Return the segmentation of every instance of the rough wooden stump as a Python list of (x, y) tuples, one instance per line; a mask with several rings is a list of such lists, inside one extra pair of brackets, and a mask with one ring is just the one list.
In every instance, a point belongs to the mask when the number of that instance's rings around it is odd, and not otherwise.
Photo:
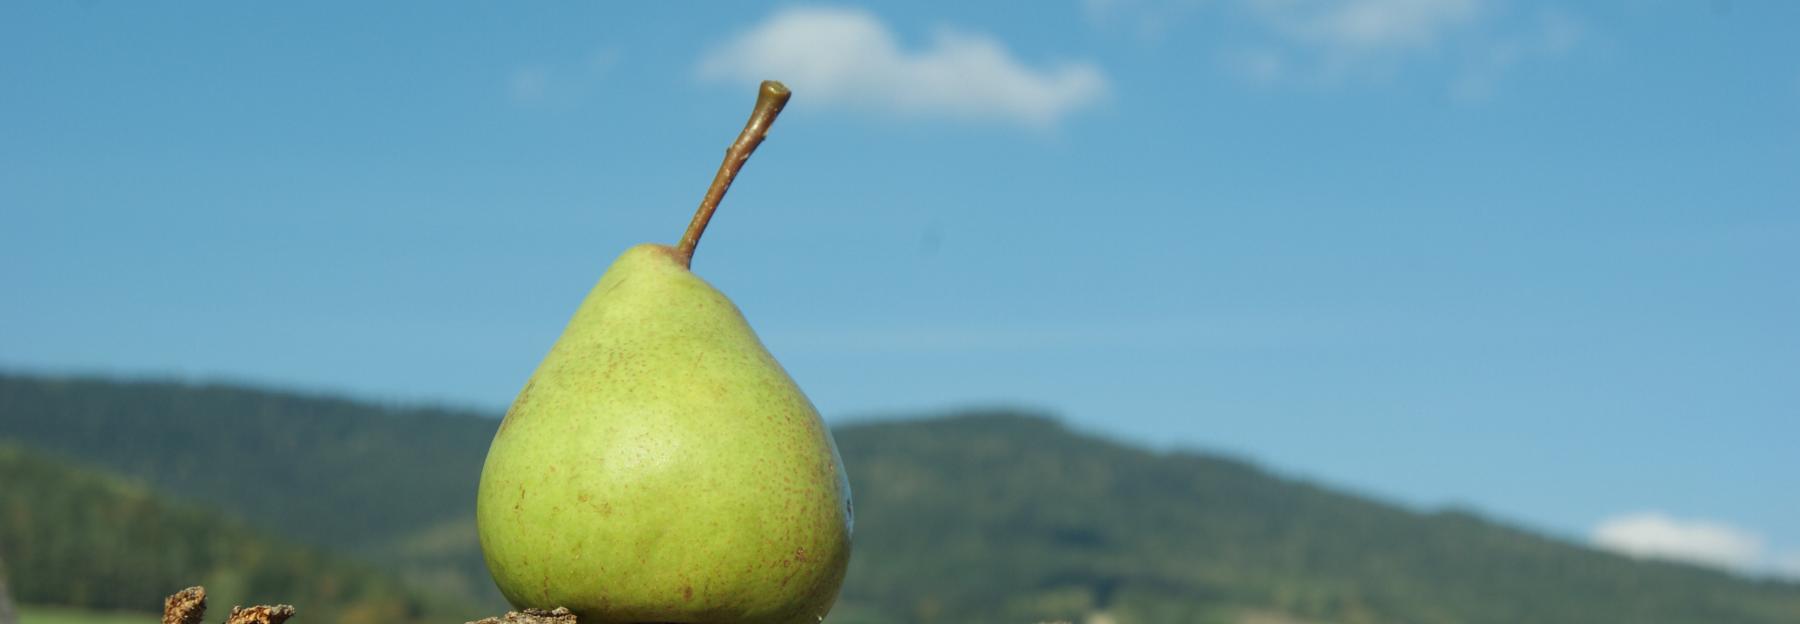
[(193, 586), (180, 591), (166, 598), (163, 611), (162, 624), (200, 624), (204, 616), (206, 595), (204, 587), (198, 586)]
[(486, 618), (465, 624), (578, 624), (577, 618), (567, 608), (560, 607), (549, 611), (534, 609), (527, 609), (523, 612), (510, 612), (503, 616)]
[(226, 624), (281, 624), (294, 615), (295, 611), (294, 607), (290, 605), (277, 605), (271, 606), (260, 605), (247, 608), (234, 606)]
[[(206, 607), (206, 593), (204, 587), (193, 586), (165, 598), (162, 624), (202, 624)], [(561, 607), (549, 611), (528, 608), (522, 612), (510, 612), (503, 616), (491, 617), (465, 624), (579, 624), (577, 618), (566, 608)], [(247, 608), (234, 606), (225, 624), (282, 624), (296, 613), (292, 605), (258, 605)]]
[[(180, 591), (165, 599), (162, 624), (201, 624), (206, 610), (206, 593), (204, 587), (194, 586)], [(259, 605), (246, 608), (234, 606), (225, 624), (281, 624), (294, 615), (296, 609), (290, 605)]]

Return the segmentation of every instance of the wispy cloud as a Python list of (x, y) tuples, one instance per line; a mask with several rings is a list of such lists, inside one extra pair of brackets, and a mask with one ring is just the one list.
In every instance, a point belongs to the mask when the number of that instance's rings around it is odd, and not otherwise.
[(1565, 54), (1575, 47), (1583, 37), (1584, 29), (1573, 17), (1561, 12), (1546, 12), (1539, 16), (1534, 26), (1490, 41), (1472, 52), (1464, 62), (1460, 72), (1450, 86), (1451, 95), (1461, 100), (1483, 100), (1492, 96), (1504, 74), (1527, 62), (1554, 58)]
[(604, 49), (591, 54), (580, 62), (551, 64), (543, 63), (522, 65), (514, 68), (506, 78), (506, 93), (510, 101), (517, 105), (534, 107), (541, 106), (564, 106), (578, 103), (593, 92), (619, 61), (620, 55), (616, 49)]
[(1768, 549), (1766, 541), (1756, 533), (1716, 521), (1676, 518), (1661, 512), (1650, 511), (1624, 514), (1605, 519), (1593, 529), (1589, 539), (1597, 547), (1634, 557), (1671, 560), (1752, 573), (1770, 573), (1800, 578), (1800, 553), (1775, 554)]
[(537, 65), (514, 68), (508, 80), (508, 94), (515, 103), (537, 103), (547, 99), (549, 89), (550, 73), (547, 68)]
[(777, 350), (814, 353), (907, 355), (922, 354), (974, 354), (1102, 350), (1277, 349), (1342, 341), (1354, 334), (1343, 317), (1270, 314), (1256, 317), (1228, 316), (1174, 320), (1127, 320), (1074, 323), (1013, 323), (986, 325), (926, 325), (848, 328), (814, 328), (772, 331), (763, 337)]
[(1479, 0), (1340, 0), (1329, 2), (1314, 0), (1250, 0), (1248, 4), (1252, 12), (1288, 39), (1320, 47), (1333, 55), (1359, 55), (1393, 50), (1416, 49), (1431, 46), (1451, 31), (1466, 27), (1475, 20), (1482, 8)]
[(941, 117), (1008, 122), (1040, 127), (1054, 125), (1075, 111), (1095, 104), (1108, 94), (1108, 82), (1102, 70), (1093, 62), (1075, 61), (1033, 67), (1017, 58), (1005, 45), (993, 37), (940, 28), (925, 45), (906, 48), (888, 26), (868, 11), (840, 8), (796, 8), (780, 11), (707, 53), (699, 63), (698, 74), (707, 81), (748, 81), (779, 77), (812, 102), (905, 117)]
[(1800, 579), (1800, 553), (1788, 553), (1775, 559), (1773, 569), (1778, 574), (1793, 579)]
[(1336, 85), (1385, 79), (1435, 63), (1449, 68), (1450, 93), (1464, 100), (1483, 99), (1492, 94), (1502, 74), (1528, 60), (1559, 54), (1573, 46), (1580, 32), (1573, 19), (1561, 14), (1522, 25), (1485, 0), (1242, 0), (1248, 16), (1266, 35), (1225, 56), (1241, 74), (1260, 84)]
[(1209, 0), (1082, 0), (1083, 13), (1091, 24), (1108, 29), (1124, 29), (1142, 40), (1159, 42), (1166, 38), (1172, 27), (1204, 8)]
[(1517, 11), (1511, 5), (1493, 0), (1181, 0), (1083, 0), (1084, 11), (1096, 27), (1114, 30), (1123, 24), (1141, 40), (1158, 41), (1194, 13), (1231, 27), (1215, 51), (1224, 68), (1255, 84), (1271, 87), (1331, 88), (1356, 84), (1382, 84), (1404, 75), (1423, 74), (1446, 85), (1446, 91), (1460, 102), (1491, 98), (1507, 74), (1531, 62), (1555, 58), (1576, 47), (1585, 32), (1571, 14), (1550, 10), (1534, 14)]

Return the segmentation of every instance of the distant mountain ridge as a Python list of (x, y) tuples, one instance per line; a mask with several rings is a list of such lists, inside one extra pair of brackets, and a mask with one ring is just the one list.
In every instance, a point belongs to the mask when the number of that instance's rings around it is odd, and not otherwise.
[[(1158, 453), (1070, 431), (1049, 418), (985, 411), (933, 419), (849, 425), (835, 430), (856, 494), (858, 523), (851, 569), (834, 622), (1022, 622), (1108, 618), (1115, 622), (1544, 622), (1758, 623), (1800, 622), (1800, 584), (1745, 579), (1692, 566), (1635, 561), (1497, 524), (1467, 512), (1421, 513), (1272, 475), (1249, 463), (1194, 453)], [(236, 387), (0, 375), (0, 438), (114, 471), (221, 508), (276, 533), (359, 556), (422, 587), (492, 596), (473, 538), (473, 493), (481, 461), (497, 421), (474, 412), (396, 408)], [(294, 519), (328, 515), (316, 524)]]

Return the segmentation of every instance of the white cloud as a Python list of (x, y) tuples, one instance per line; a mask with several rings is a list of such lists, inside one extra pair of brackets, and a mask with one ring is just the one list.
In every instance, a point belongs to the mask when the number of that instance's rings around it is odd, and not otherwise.
[(1743, 571), (1752, 570), (1764, 561), (1764, 542), (1760, 536), (1726, 524), (1702, 520), (1674, 518), (1659, 512), (1642, 512), (1616, 516), (1605, 520), (1594, 528), (1591, 538), (1595, 546), (1635, 557), (1667, 559)]
[(701, 78), (716, 81), (783, 80), (807, 103), (822, 103), (904, 116), (934, 116), (1014, 122), (1034, 126), (1051, 126), (1073, 112), (1096, 103), (1107, 95), (1108, 82), (1100, 68), (1092, 62), (1068, 62), (1042, 67), (1026, 66), (994, 37), (940, 29), (924, 47), (903, 49), (893, 32), (875, 16), (860, 9), (796, 8), (781, 11), (709, 52), (698, 65)]

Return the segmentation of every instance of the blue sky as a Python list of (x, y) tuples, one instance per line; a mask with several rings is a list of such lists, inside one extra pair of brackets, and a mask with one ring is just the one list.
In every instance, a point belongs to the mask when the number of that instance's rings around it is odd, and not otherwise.
[(1042, 407), (1083, 429), (1162, 447), (1218, 450), (1254, 458), (1278, 470), (1426, 508), (1452, 503), (1617, 550), (1800, 574), (1800, 126), (1800, 2), (1537, 3), (1494, 0), (1106, 1), (966, 6), (962, 3), (602, 6), (596, 3), (283, 5), (14, 2), (0, 9), (0, 366), (15, 370), (237, 380), (380, 399), (500, 408), (509, 401), (608, 262), (630, 244), (677, 238), (764, 77), (788, 81), (796, 97), (723, 206), (696, 255), (695, 269), (736, 300), (773, 351), (833, 421), (989, 404)]

